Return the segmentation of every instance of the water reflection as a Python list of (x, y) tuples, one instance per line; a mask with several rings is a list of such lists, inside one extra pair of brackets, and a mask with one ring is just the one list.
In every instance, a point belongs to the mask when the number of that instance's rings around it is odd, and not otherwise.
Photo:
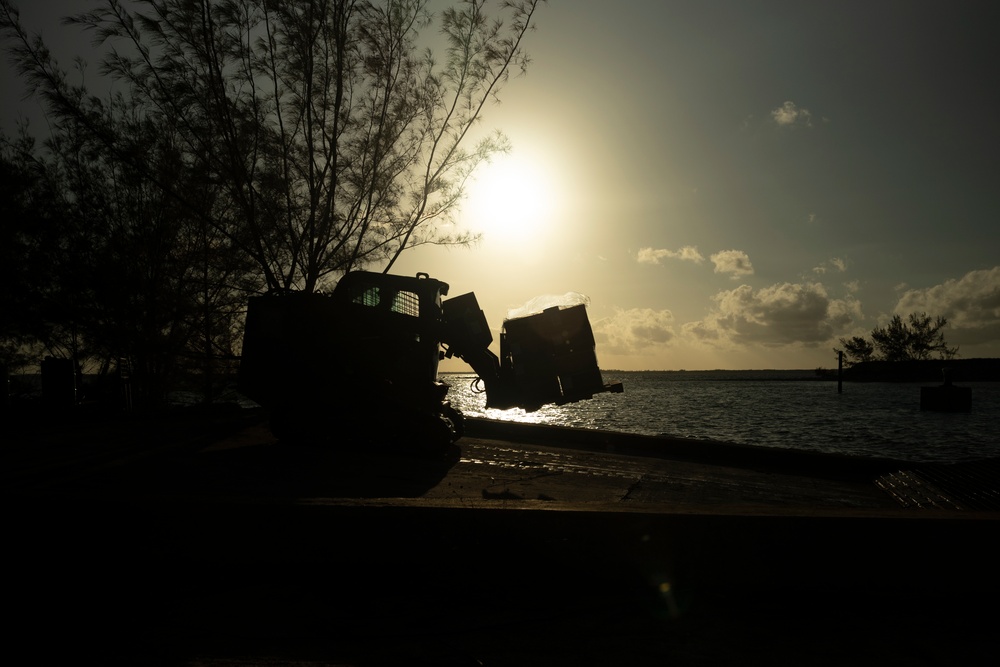
[(590, 400), (563, 406), (546, 406), (536, 412), (485, 409), (485, 398), (470, 387), (473, 375), (456, 374), (444, 376), (451, 386), (449, 395), (454, 404), (467, 415), (503, 420), (725, 441), (756, 445), (895, 458), (914, 461), (960, 461), (1000, 456), (1000, 428), (994, 418), (1000, 414), (1000, 383), (967, 383), (973, 387), (973, 408), (969, 415), (919, 411), (919, 383), (847, 383), (842, 394), (837, 394), (836, 383), (807, 379), (808, 371), (800, 372), (797, 380), (780, 371), (770, 380), (763, 371), (742, 376), (733, 372), (718, 380), (707, 374), (633, 372), (605, 373), (605, 381), (622, 381), (626, 387), (625, 394), (599, 394)]

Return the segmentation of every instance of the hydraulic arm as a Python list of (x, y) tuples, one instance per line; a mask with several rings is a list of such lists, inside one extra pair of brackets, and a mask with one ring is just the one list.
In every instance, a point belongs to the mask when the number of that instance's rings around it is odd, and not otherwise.
[(555, 306), (525, 317), (507, 320), (500, 335), (500, 358), (487, 349), (493, 340), (485, 317), (474, 294), (469, 292), (443, 302), (444, 325), (441, 343), (447, 347), (446, 355), (460, 358), (470, 365), (483, 381), (487, 397), (487, 406), (501, 409), (519, 407), (532, 411), (548, 403), (560, 404), (587, 399), (600, 392), (622, 392), (622, 384), (604, 384), (597, 362), (594, 337), (583, 303), (564, 308)]

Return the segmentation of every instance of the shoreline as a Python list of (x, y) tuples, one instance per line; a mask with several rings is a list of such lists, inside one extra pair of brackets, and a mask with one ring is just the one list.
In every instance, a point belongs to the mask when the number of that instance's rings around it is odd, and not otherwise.
[(541, 442), (554, 446), (569, 446), (590, 451), (686, 461), (711, 465), (742, 466), (838, 477), (863, 478), (901, 468), (912, 467), (918, 464), (897, 459), (855, 456), (788, 448), (780, 448), (696, 438), (688, 438), (666, 435), (650, 435), (548, 424), (539, 424), (466, 416), (466, 435), (493, 438), (518, 442)]

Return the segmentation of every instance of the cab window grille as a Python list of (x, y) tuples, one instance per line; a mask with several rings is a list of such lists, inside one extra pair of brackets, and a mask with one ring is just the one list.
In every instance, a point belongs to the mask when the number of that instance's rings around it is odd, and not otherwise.
[(369, 307), (374, 307), (378, 305), (380, 300), (378, 287), (371, 286), (366, 288), (359, 289), (352, 299), (352, 302), (358, 304)]
[(401, 291), (396, 294), (392, 308), (393, 312), (401, 313), (415, 317), (419, 317), (419, 298), (416, 293), (407, 291)]
[(391, 312), (419, 318), (419, 296), (415, 292), (405, 291), (394, 292), (378, 286), (367, 286), (356, 289), (351, 301), (355, 303), (366, 307), (387, 309)]

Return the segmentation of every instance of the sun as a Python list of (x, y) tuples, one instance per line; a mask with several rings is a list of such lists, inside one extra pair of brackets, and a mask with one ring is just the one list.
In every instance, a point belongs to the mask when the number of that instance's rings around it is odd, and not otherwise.
[(482, 234), (484, 243), (489, 245), (502, 244), (508, 245), (540, 240), (550, 229), (559, 205), (560, 196), (557, 180), (541, 160), (528, 156), (510, 154), (496, 159), (477, 170), (468, 189), (466, 201), (463, 203), (461, 217), (469, 228)]

